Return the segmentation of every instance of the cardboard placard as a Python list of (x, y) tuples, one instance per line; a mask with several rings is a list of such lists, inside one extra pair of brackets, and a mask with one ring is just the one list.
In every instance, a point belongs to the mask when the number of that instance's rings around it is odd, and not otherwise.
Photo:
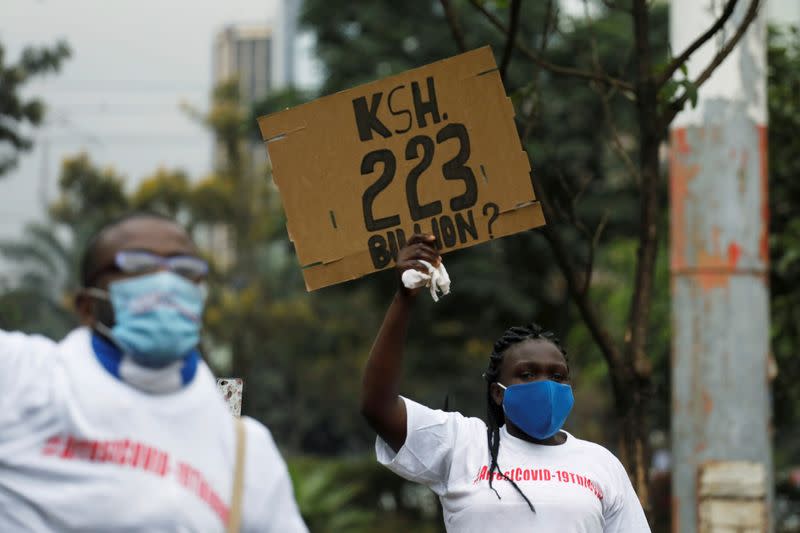
[(531, 187), (529, 163), (516, 131), (513, 106), (506, 94), (490, 47), (484, 47), (258, 119), (286, 214), (289, 237), (294, 242), (308, 291), (363, 276), (393, 266), (397, 251), (413, 233), (434, 233), (442, 254), (542, 225), (546, 222)]

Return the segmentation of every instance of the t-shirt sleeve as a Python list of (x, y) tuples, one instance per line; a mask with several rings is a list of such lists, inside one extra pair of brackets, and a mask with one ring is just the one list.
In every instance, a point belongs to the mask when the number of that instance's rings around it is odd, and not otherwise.
[(379, 436), (376, 441), (376, 453), (378, 462), (402, 477), (411, 481), (426, 485), (439, 495), (445, 494), (453, 458), (460, 435), (467, 433), (466, 429), (471, 420), (458, 413), (431, 409), (404, 397), (407, 415), (407, 436), (404, 444), (397, 453)]
[(649, 533), (650, 529), (641, 504), (633, 488), (629, 478), (623, 466), (615, 456), (611, 455), (615, 489), (613, 501), (605, 513), (605, 522), (604, 533)]
[(50, 398), (49, 370), (53, 367), (52, 354), (55, 343), (47, 338), (35, 335), (30, 336), (17, 332), (8, 332), (0, 330), (0, 435), (21, 418), (32, 414), (33, 410), (45, 406)]
[(247, 443), (247, 472), (245, 480), (245, 488), (242, 533), (308, 533), (308, 529), (302, 519), (295, 498), (287, 467), (268, 429), (261, 424), (249, 418), (245, 418), (248, 436)]

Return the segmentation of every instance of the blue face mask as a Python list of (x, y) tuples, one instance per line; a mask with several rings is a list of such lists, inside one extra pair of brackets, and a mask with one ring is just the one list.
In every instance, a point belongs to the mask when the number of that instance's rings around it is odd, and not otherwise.
[(110, 300), (115, 314), (115, 324), (111, 329), (99, 323), (97, 328), (110, 337), (122, 350), (136, 361), (146, 366), (157, 367), (165, 366), (182, 358), (198, 345), (206, 292), (202, 287), (170, 271), (159, 272), (113, 282), (109, 286)]
[(499, 386), (505, 390), (503, 406), (505, 416), (517, 427), (528, 435), (538, 440), (543, 440), (549, 438), (558, 432), (565, 422), (574, 404), (574, 399), (571, 387), (565, 384), (549, 380), (541, 380), (506, 387), (498, 382)]

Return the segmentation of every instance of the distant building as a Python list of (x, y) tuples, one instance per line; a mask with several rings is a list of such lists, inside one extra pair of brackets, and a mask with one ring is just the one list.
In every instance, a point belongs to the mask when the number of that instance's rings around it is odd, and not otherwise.
[[(229, 25), (220, 30), (214, 38), (212, 53), (212, 71), (214, 88), (222, 82), (238, 80), (240, 103), (243, 110), (247, 114), (254, 104), (268, 96), (275, 87), (274, 71), (275, 37), (271, 26), (263, 23)], [(232, 265), (234, 260), (233, 240), (229, 228), (223, 225), (207, 227), (197, 236), (201, 248), (212, 253), (221, 268), (225, 269)], [(262, 175), (268, 160), (264, 144), (255, 139), (243, 141), (242, 152), (245, 171), (256, 179)], [(212, 163), (215, 169), (225, 168), (226, 160), (226, 153), (219, 140), (214, 140)]]
[[(274, 88), (274, 71), (275, 37), (271, 26), (264, 24), (240, 24), (225, 26), (217, 35), (214, 41), (212, 56), (214, 85), (233, 79), (238, 79), (241, 105), (244, 109), (249, 110), (253, 104), (267, 97)], [(244, 162), (253, 172), (257, 172), (267, 164), (267, 158), (263, 143), (252, 141), (244, 150), (246, 154)], [(215, 169), (225, 164), (225, 155), (219, 144), (215, 143), (212, 162)]]
[(302, 5), (302, 0), (280, 0), (277, 11), (275, 33), (275, 43), (273, 57), (273, 78), (275, 82), (275, 86), (279, 88), (298, 85), (298, 66), (299, 56), (297, 43), (298, 37), (298, 22), (300, 9)]
[(213, 80), (215, 84), (234, 78), (238, 78), (242, 104), (248, 106), (268, 95), (274, 86), (272, 57), (275, 41), (272, 28), (265, 24), (249, 24), (247, 25), (231, 25), (222, 29), (215, 38), (213, 49)]

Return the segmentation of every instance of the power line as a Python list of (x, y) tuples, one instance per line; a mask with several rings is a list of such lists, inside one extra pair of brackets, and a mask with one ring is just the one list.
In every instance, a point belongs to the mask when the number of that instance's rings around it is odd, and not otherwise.
[(70, 91), (114, 92), (119, 91), (170, 91), (174, 92), (187, 91), (210, 91), (212, 83), (199, 83), (191, 81), (167, 80), (60, 80), (41, 86), (49, 92)]

